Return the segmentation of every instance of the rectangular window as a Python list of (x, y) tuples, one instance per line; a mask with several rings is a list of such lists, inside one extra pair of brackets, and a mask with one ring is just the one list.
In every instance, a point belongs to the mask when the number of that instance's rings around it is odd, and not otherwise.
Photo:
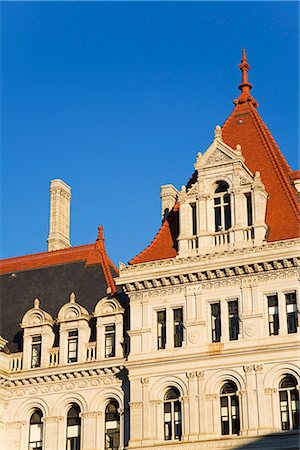
[(278, 300), (277, 293), (276, 295), (272, 295), (267, 297), (268, 303), (268, 312), (269, 330), (269, 334), (270, 336), (279, 334), (279, 323), (278, 304)]
[(219, 303), (215, 303), (211, 304), (211, 316), (212, 336), (212, 342), (220, 342), (221, 336), (221, 326), (220, 303), (218, 302)]
[(193, 236), (197, 235), (197, 223), (196, 208), (196, 204), (194, 203), (192, 204), (190, 204), (192, 212), (192, 234)]
[(78, 358), (78, 330), (68, 331), (68, 363), (77, 362)]
[(298, 322), (298, 315), (296, 297), (296, 292), (293, 292), (285, 294), (286, 303), (287, 319), (287, 325), (288, 333), (295, 333), (297, 332)]
[(174, 347), (180, 347), (182, 346), (183, 338), (183, 308), (173, 309), (174, 319)]
[(41, 363), (41, 335), (37, 335), (32, 337), (32, 349), (31, 364), (31, 368), (33, 368), (40, 367)]
[(105, 356), (106, 358), (115, 356), (115, 325), (113, 324), (109, 325), (106, 325), (105, 328)]
[(235, 300), (233, 301), (229, 301), (228, 304), (229, 324), (229, 340), (236, 340), (238, 339), (239, 329), (239, 323), (238, 306), (238, 302), (239, 301)]
[(157, 343), (158, 349), (165, 349), (166, 343), (166, 311), (164, 310), (162, 311), (158, 311), (157, 314)]
[(247, 206), (247, 226), (252, 226), (253, 224), (253, 216), (252, 203), (252, 199), (251, 192), (245, 194)]

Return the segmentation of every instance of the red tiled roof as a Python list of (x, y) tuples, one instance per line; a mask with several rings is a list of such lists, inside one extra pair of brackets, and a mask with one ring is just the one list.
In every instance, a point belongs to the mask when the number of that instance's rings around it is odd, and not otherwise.
[(153, 240), (147, 248), (131, 260), (129, 264), (136, 264), (155, 260), (171, 258), (177, 256), (177, 240), (179, 229), (179, 221), (178, 217), (179, 205), (177, 202), (174, 207), (164, 221), (160, 229)]
[[(240, 66), (242, 73), (242, 82), (239, 87), (241, 94), (234, 102), (236, 106), (231, 114), (222, 127), (222, 134), (224, 142), (234, 149), (240, 143), (247, 167), (254, 173), (258, 171), (269, 195), (266, 216), (266, 222), (269, 227), (268, 241), (284, 240), (299, 237), (299, 210), (298, 195), (292, 181), (299, 178), (299, 171), (292, 171), (276, 143), (271, 133), (257, 112), (258, 102), (250, 95), (251, 85), (248, 80), (248, 71), (250, 67), (247, 61), (244, 49)], [(170, 258), (176, 256), (176, 236), (171, 236), (169, 222), (164, 222), (161, 228), (149, 246), (137, 256), (131, 260), (129, 264), (136, 264), (148, 261)], [(195, 171), (187, 185), (189, 187), (197, 180)], [(179, 205), (176, 205), (176, 212), (178, 217)]]
[(263, 182), (269, 195), (267, 206), (266, 221), (270, 231), (267, 241), (274, 241), (294, 238), (299, 236), (299, 208), (296, 188), (291, 184), (293, 177), (293, 173), (286, 161), (269, 130), (259, 115), (255, 107), (251, 102), (238, 103), (233, 112), (226, 121), (222, 128), (222, 134), (224, 142), (234, 149), (238, 143), (242, 146), (242, 151), (247, 166), (252, 172), (259, 171)]
[(112, 268), (118, 275), (118, 270), (107, 255), (104, 244), (103, 227), (99, 227), (99, 231), (98, 238), (94, 244), (90, 244), (58, 250), (27, 255), (0, 260), (0, 274), (10, 273), (35, 269), (80, 261), (85, 261), (87, 266), (95, 264), (101, 264), (107, 285), (111, 290), (112, 295), (116, 292), (116, 288), (111, 270)]

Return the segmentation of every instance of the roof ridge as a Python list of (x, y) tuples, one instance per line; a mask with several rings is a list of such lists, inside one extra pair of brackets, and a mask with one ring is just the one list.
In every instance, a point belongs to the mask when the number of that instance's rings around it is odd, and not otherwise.
[[(270, 131), (266, 125), (260, 117), (258, 113), (250, 103), (250, 112), (254, 120), (255, 127), (262, 138), (265, 142), (267, 150), (270, 156), (271, 156), (270, 160), (275, 170), (279, 175), (279, 181), (291, 202), (292, 210), (298, 219), (299, 208), (297, 204), (295, 193), (294, 193), (290, 184), (290, 180), (287, 180), (286, 174), (281, 165), (279, 159), (279, 155), (282, 159), (282, 162), (287, 165), (288, 170), (291, 174), (291, 170), (287, 164), (285, 159), (282, 154), (275, 140), (272, 136)], [(274, 145), (278, 154), (276, 154), (270, 144), (270, 139)]]
[(80, 251), (89, 250), (93, 247), (94, 244), (85, 244), (83, 245), (61, 249), (50, 251), (41, 252), (24, 255), (19, 256), (0, 259), (0, 266), (2, 262), (3, 263), (8, 264), (6, 263), (11, 263), (25, 261), (34, 260), (42, 258), (45, 258), (62, 255), (70, 253), (75, 253)]

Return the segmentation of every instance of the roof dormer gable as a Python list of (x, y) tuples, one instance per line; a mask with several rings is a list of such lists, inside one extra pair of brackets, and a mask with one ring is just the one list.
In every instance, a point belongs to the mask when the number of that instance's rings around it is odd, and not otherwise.
[(203, 155), (199, 152), (197, 156), (196, 162), (194, 165), (195, 169), (199, 172), (212, 168), (220, 167), (220, 166), (236, 164), (243, 166), (250, 175), (252, 175), (249, 169), (245, 165), (245, 159), (243, 156), (241, 146), (238, 144), (235, 149), (232, 148), (228, 145), (223, 142), (221, 129), (218, 125), (215, 130), (215, 137), (212, 143), (208, 148)]

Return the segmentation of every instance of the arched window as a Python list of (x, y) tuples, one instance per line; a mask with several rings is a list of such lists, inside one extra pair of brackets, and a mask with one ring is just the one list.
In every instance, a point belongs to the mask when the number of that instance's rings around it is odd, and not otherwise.
[(221, 231), (228, 230), (231, 226), (231, 217), (230, 198), (230, 194), (228, 193), (229, 185), (224, 181), (217, 182), (217, 187), (215, 191), (214, 200), (215, 229), (216, 232)]
[(237, 387), (235, 383), (231, 381), (226, 381), (223, 385), (220, 392), (220, 402), (221, 424), (221, 434), (226, 435), (239, 434), (240, 429), (239, 408), (239, 404), (237, 394)]
[(43, 425), (42, 421), (43, 415), (41, 411), (42, 410), (36, 409), (32, 414), (30, 419), (29, 440), (29, 450), (42, 450), (43, 438)]
[(181, 403), (179, 399), (180, 394), (177, 388), (173, 387), (169, 388), (164, 397), (164, 440), (180, 440), (182, 433), (182, 422)]
[(105, 450), (118, 450), (120, 443), (120, 415), (118, 411), (119, 405), (116, 400), (110, 400), (110, 401), (105, 410)]
[(67, 415), (67, 435), (66, 450), (80, 450), (80, 431), (81, 427), (80, 410), (79, 406), (77, 404), (73, 404), (70, 408)]
[(287, 430), (299, 428), (299, 396), (298, 391), (296, 386), (297, 384), (296, 379), (291, 375), (286, 375), (281, 381), (279, 385), (279, 396), (280, 404), (281, 422), (281, 426), (282, 430)]

